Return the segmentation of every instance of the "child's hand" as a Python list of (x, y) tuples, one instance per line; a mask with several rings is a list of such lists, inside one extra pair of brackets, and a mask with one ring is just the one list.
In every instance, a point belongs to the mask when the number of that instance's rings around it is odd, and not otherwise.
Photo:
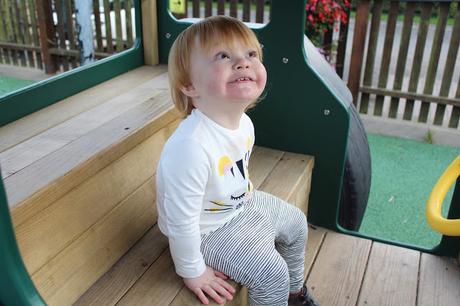
[(225, 281), (228, 277), (222, 273), (217, 271), (214, 271), (211, 267), (207, 267), (204, 273), (200, 277), (194, 278), (184, 278), (184, 282), (187, 288), (189, 288), (200, 300), (204, 304), (209, 304), (209, 301), (205, 294), (205, 293), (215, 301), (219, 304), (223, 304), (226, 300), (233, 300), (233, 293), (235, 293), (235, 289), (231, 285)]

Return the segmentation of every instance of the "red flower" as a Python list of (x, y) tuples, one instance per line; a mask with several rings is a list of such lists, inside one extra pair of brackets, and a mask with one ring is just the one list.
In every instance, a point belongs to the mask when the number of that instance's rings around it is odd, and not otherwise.
[(326, 32), (333, 29), (336, 22), (346, 23), (348, 20), (347, 11), (351, 6), (350, 0), (309, 0), (306, 5), (307, 17), (307, 30), (311, 32)]

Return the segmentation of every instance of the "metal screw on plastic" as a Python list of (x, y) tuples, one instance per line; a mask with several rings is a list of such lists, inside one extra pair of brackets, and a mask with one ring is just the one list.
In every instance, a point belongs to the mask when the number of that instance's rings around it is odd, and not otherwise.
[(167, 39), (171, 38), (171, 34), (170, 33), (166, 33), (165, 36)]
[(329, 109), (325, 109), (324, 111), (324, 115), (327, 116), (330, 114), (330, 110)]
[(287, 64), (289, 60), (287, 59), (289, 58), (283, 58), (282, 61), (284, 64)]

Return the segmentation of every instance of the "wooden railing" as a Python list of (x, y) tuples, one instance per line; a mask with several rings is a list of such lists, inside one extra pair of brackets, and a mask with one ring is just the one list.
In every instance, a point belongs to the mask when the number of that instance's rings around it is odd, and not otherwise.
[[(54, 73), (58, 71), (66, 71), (80, 65), (79, 60), (80, 53), (77, 40), (75, 21), (74, 0), (0, 0), (0, 64), (6, 64), (44, 69), (48, 73)], [(95, 41), (95, 58), (102, 58), (129, 48), (133, 45), (135, 35), (133, 13), (133, 0), (93, 0), (93, 7), (94, 25), (93, 30)]]
[[(397, 119), (403, 122), (409, 121), (458, 130), (460, 114), (460, 97), (459, 74), (457, 56), (460, 39), (460, 7), (456, 1), (405, 1), (361, 0), (358, 4), (348, 80), (348, 84), (360, 113), (378, 117)], [(370, 31), (366, 31), (370, 18)]]
[(266, 23), (270, 20), (271, 12), (271, 8), (270, 1), (262, 0), (205, 0), (190, 0), (186, 2), (186, 14), (174, 14), (177, 19), (193, 17), (194, 18), (200, 18), (218, 15), (226, 15), (241, 19), (245, 22)]

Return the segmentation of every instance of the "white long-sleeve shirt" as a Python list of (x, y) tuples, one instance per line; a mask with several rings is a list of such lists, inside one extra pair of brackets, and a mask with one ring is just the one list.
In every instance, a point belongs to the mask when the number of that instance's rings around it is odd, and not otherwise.
[(200, 250), (201, 234), (205, 234), (217, 229), (233, 218), (244, 209), (243, 204), (252, 196), (252, 184), (249, 179), (248, 170), (248, 164), (254, 141), (254, 129), (251, 119), (244, 113), (237, 130), (226, 129), (204, 115), (201, 111), (194, 109), (190, 115), (182, 122), (164, 146), (157, 169), (157, 195), (158, 223), (160, 230), (169, 238), (170, 250), (175, 266), (177, 274), (185, 278), (194, 278), (203, 274), (206, 267)]

